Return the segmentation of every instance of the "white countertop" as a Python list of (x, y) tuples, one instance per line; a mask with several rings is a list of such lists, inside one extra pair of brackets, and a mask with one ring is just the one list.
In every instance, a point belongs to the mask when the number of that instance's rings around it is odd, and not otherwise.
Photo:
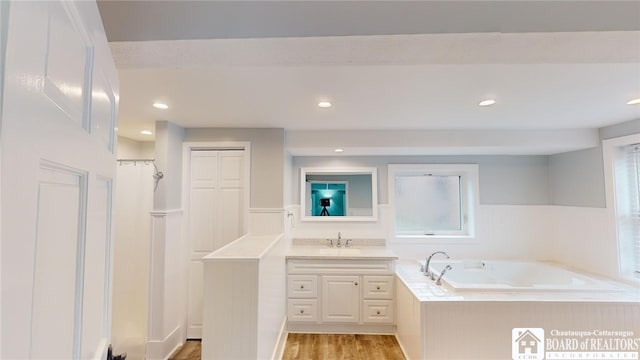
[(360, 245), (348, 247), (330, 247), (327, 245), (293, 245), (286, 256), (287, 259), (333, 259), (356, 260), (394, 260), (398, 258), (396, 254), (384, 246), (368, 245)]
[(202, 260), (207, 261), (219, 259), (233, 259), (237, 260), (252, 259), (258, 259), (262, 257), (276, 241), (278, 239), (282, 237), (282, 233), (278, 235), (245, 235), (215, 251), (203, 257)]

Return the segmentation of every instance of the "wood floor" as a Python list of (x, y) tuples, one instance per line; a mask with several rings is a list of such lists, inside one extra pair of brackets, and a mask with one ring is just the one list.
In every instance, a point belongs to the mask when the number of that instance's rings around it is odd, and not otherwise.
[(405, 359), (394, 336), (390, 335), (363, 335), (341, 334), (295, 334), (291, 333), (288, 336), (283, 358), (283, 360), (331, 360), (335, 359), (364, 360), (403, 360)]
[[(347, 360), (401, 360), (405, 359), (394, 336), (390, 335), (363, 335), (341, 334), (299, 334), (289, 333), (282, 360), (332, 360), (336, 359)], [(171, 356), (168, 360), (201, 360), (201, 341), (188, 341)]]
[(201, 341), (197, 340), (188, 340), (187, 342), (169, 357), (169, 360), (201, 360)]

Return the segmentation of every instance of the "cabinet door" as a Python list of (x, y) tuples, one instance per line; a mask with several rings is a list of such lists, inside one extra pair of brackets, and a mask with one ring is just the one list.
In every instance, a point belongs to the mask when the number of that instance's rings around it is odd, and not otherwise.
[(355, 323), (359, 322), (360, 308), (360, 280), (359, 276), (322, 276), (322, 322)]

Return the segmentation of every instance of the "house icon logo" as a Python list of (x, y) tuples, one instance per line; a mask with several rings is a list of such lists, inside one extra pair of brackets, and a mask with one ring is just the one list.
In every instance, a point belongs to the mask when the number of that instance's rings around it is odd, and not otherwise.
[(540, 328), (512, 328), (512, 356), (513, 360), (540, 360), (544, 359), (544, 329)]

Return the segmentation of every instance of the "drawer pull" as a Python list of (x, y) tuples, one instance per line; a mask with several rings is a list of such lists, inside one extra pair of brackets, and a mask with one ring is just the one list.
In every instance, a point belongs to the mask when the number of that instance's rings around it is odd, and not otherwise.
[(300, 310), (300, 314), (304, 314), (304, 310)]
[(376, 289), (379, 290), (380, 290), (380, 286), (377, 286)]
[(380, 311), (379, 310), (375, 313), (378, 315), (380, 315)]
[(301, 284), (300, 289), (304, 289), (304, 285), (302, 285)]

